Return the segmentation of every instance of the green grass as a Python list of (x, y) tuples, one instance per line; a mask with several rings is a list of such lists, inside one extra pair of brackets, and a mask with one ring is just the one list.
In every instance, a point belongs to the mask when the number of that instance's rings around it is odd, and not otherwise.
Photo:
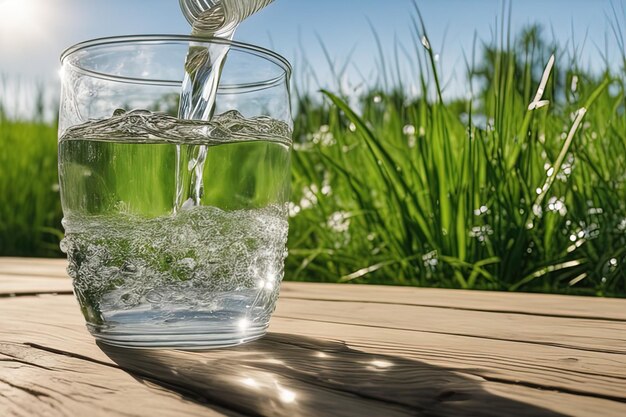
[[(475, 52), (466, 58), (466, 74), (473, 87), (472, 99), (443, 100), (439, 68), (420, 19), (415, 22), (413, 81), (393, 74), (393, 65), (380, 66), (382, 84), (372, 85), (354, 110), (340, 94), (323, 91), (324, 102), (300, 95), (296, 111), (289, 249), (285, 279), (391, 284), (520, 291), (535, 291), (617, 296), (626, 296), (626, 147), (625, 70), (609, 70), (596, 74), (579, 67), (576, 53), (541, 41), (540, 29), (531, 27), (514, 40), (504, 37), (490, 44), (477, 44)], [(44, 124), (0, 120), (0, 192), (6, 201), (0, 207), (0, 254), (56, 256), (60, 213), (56, 183), (56, 145), (54, 128)], [(423, 92), (416, 99), (405, 95), (403, 82), (416, 81)], [(554, 66), (545, 72), (544, 93), (537, 96), (545, 66), (554, 54)], [(385, 87), (394, 78), (396, 86)]]
[[(515, 41), (503, 39), (496, 45), (484, 45), (479, 65), (472, 56), (467, 59), (467, 77), (480, 87), (471, 100), (443, 101), (437, 65), (422, 25), (416, 22), (417, 72), (424, 94), (411, 101), (400, 88), (386, 93), (374, 90), (361, 100), (359, 113), (347, 105), (345, 99), (324, 90), (328, 103), (320, 107), (301, 99), (296, 122), (296, 137), (301, 139), (295, 150), (293, 216), (291, 223), (287, 276), (294, 280), (337, 281), (501, 290), (515, 290), (625, 296), (626, 292), (626, 129), (624, 71), (594, 75), (577, 66), (575, 56), (566, 61), (564, 50), (538, 41), (539, 28), (531, 27)], [(543, 69), (553, 54), (559, 58), (552, 69), (546, 69), (544, 92), (536, 97)]]
[(61, 208), (58, 190), (56, 137), (56, 127), (42, 122), (8, 120), (0, 113), (0, 255), (25, 256), (61, 256), (58, 244), (61, 237)]

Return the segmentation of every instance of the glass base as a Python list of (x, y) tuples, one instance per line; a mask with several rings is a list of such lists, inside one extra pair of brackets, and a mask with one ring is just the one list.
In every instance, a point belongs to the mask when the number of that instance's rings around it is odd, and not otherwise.
[(104, 343), (116, 346), (131, 348), (155, 349), (204, 350), (238, 345), (258, 339), (266, 333), (268, 324), (255, 323), (243, 326), (247, 322), (232, 326), (224, 326), (224, 323), (216, 322), (205, 322), (203, 323), (180, 323), (175, 326), (154, 326), (122, 324), (113, 324), (99, 325), (87, 324), (89, 331), (95, 338)]

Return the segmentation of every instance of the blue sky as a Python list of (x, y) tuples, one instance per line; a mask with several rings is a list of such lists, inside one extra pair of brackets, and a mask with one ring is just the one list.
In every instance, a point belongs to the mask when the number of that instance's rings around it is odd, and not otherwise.
[[(354, 48), (347, 75), (352, 82), (344, 81), (344, 88), (354, 88), (365, 78), (368, 82), (377, 76), (376, 65), (378, 54), (374, 44), (369, 21), (380, 37), (384, 51), (391, 57), (397, 40), (412, 49), (410, 21), (414, 15), (411, 0), (276, 0), (273, 4), (243, 23), (236, 34), (235, 39), (271, 48), (287, 57), (294, 65), (296, 73), (303, 79), (311, 68), (324, 86), (334, 87), (320, 44), (320, 39), (334, 60), (342, 64)], [(56, 95), (58, 57), (64, 48), (82, 40), (106, 36), (147, 33), (188, 33), (190, 28), (180, 12), (177, 0), (0, 0), (0, 73), (5, 79), (3, 99), (16, 95), (6, 85), (20, 80), (22, 96), (29, 94), (34, 80), (45, 86), (52, 96)], [(611, 3), (616, 8), (624, 25), (626, 0), (556, 0), (512, 0), (512, 32), (531, 22), (538, 22), (546, 26), (546, 35), (552, 37), (552, 33), (562, 43), (571, 41), (573, 28), (575, 44), (581, 45), (586, 37), (583, 59), (592, 66), (599, 66), (599, 49), (604, 50), (607, 33), (609, 55), (617, 62), (619, 52), (607, 18), (612, 15)], [(439, 53), (445, 79), (449, 81), (448, 94), (464, 94), (464, 84), (460, 76), (463, 50), (469, 51), (474, 33), (481, 39), (489, 40), (502, 6), (502, 0), (420, 0), (420, 5), (434, 50)], [(309, 77), (311, 90), (317, 89), (316, 83)], [(404, 77), (412, 78), (408, 71)]]

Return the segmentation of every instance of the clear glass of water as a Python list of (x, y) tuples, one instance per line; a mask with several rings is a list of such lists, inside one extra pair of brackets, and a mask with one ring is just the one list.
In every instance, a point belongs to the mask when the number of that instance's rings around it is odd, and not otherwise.
[[(104, 342), (127, 347), (197, 349), (234, 345), (261, 337), (266, 330), (278, 296), (286, 249), (292, 124), (289, 91), (290, 64), (281, 56), (259, 47), (218, 39), (204, 39), (181, 36), (140, 36), (100, 39), (76, 45), (62, 55), (62, 86), (59, 121), (59, 170), (65, 234), (61, 247), (69, 259), (68, 271), (90, 332)], [(184, 120), (178, 117), (182, 82), (190, 46), (227, 49), (211, 120)], [(196, 89), (212, 80), (205, 76), (194, 81)]]

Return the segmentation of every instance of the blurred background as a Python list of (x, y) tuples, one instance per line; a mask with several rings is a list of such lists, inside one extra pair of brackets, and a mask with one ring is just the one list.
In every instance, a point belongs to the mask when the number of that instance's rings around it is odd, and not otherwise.
[[(533, 291), (626, 296), (626, 189), (626, 116), (624, 108), (626, 1), (543, 0), (349, 1), (279, 0), (242, 23), (234, 39), (274, 49), (294, 64), (294, 157), (290, 239), (286, 279)], [(0, 0), (0, 256), (63, 256), (57, 247), (62, 234), (56, 165), (56, 123), (59, 88), (59, 56), (65, 48), (83, 40), (114, 35), (157, 33), (190, 33), (176, 0), (113, 0), (105, 2), (70, 0)], [(534, 100), (543, 75), (547, 76), (543, 95)], [(528, 106), (537, 100), (547, 100), (547, 105)]]

